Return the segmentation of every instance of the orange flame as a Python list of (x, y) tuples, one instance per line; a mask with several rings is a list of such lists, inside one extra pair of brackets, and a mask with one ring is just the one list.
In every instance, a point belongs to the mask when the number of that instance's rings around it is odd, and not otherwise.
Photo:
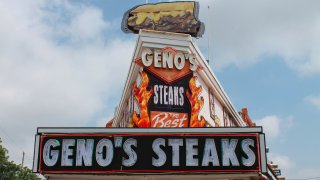
[(203, 116), (200, 117), (200, 120), (198, 119), (199, 113), (204, 103), (204, 100), (202, 96), (201, 95), (200, 99), (198, 98), (202, 90), (202, 86), (200, 85), (198, 88), (196, 85), (196, 76), (195, 76), (191, 78), (189, 82), (189, 86), (191, 91), (191, 94), (188, 90), (186, 93), (187, 98), (188, 98), (191, 105), (191, 114), (190, 123), (190, 127), (204, 127), (205, 125), (205, 120)]
[(134, 95), (139, 105), (140, 111), (140, 115), (138, 115), (135, 111), (133, 114), (133, 121), (136, 126), (140, 128), (147, 128), (151, 126), (151, 125), (148, 113), (148, 102), (150, 98), (153, 93), (153, 89), (152, 89), (148, 91), (147, 88), (149, 81), (148, 75), (144, 72), (140, 72), (141, 78), (141, 83), (139, 87), (136, 86), (136, 81), (134, 84)]

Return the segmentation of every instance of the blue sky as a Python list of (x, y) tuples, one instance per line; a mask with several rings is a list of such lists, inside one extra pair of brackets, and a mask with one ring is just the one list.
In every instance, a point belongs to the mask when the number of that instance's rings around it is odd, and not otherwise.
[[(41, 0), (23, 1), (9, 0), (0, 2), (0, 117), (0, 136), (10, 152), (11, 159), (17, 162), (21, 161), (22, 151), (26, 151), (26, 164), (32, 165), (34, 135), (38, 126), (103, 126), (113, 115), (114, 109), (120, 98), (130, 63), (137, 35), (125, 34), (119, 29), (123, 13), (134, 6), (147, 2), (143, 0), (123, 0), (119, 1), (101, 0), (64, 1), (56, 0), (45, 1)], [(260, 1), (248, 0), (200, 0), (200, 18), (206, 25), (206, 31), (203, 38), (196, 40), (205, 57), (210, 57), (210, 65), (236, 108), (240, 111), (243, 106), (247, 107), (252, 120), (263, 126), (267, 136), (267, 144), (270, 149), (269, 157), (280, 166), (285, 176), (291, 178), (303, 178), (320, 176), (319, 156), (320, 146), (318, 139), (320, 134), (318, 130), (320, 110), (320, 36), (320, 1), (289, 0), (277, 1), (264, 0)], [(209, 38), (210, 54), (207, 47)], [(159, 0), (149, 1), (150, 4)]]

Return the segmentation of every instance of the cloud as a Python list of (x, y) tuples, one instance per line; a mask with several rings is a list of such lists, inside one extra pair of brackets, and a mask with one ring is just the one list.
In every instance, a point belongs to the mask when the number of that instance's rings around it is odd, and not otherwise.
[(296, 165), (294, 161), (289, 158), (288, 156), (272, 153), (270, 153), (269, 155), (268, 153), (269, 161), (271, 161), (275, 164), (277, 164), (279, 168), (285, 170), (285, 171), (289, 171), (293, 169)]
[[(262, 126), (263, 127), (263, 131), (265, 134), (267, 142), (272, 141), (278, 141), (285, 137), (285, 134), (287, 130), (291, 128), (294, 124), (293, 116), (292, 118), (291, 116), (284, 118), (280, 118), (279, 116), (273, 115), (269, 115), (255, 121), (258, 126)], [(285, 175), (287, 179), (287, 175), (291, 175), (296, 167), (296, 164), (289, 156), (276, 153), (269, 153), (267, 154), (268, 158), (268, 162), (272, 161), (273, 163), (278, 165), (282, 172), (282, 175)]]
[(272, 162), (273, 164), (277, 164), (279, 169), (281, 170), (281, 174), (287, 178), (289, 177), (287, 176), (294, 177), (292, 173), (294, 173), (295, 175), (296, 164), (291, 158), (285, 155), (278, 154), (274, 153), (269, 153), (268, 155), (268, 159), (269, 163)]
[(281, 174), (286, 178), (290, 179), (308, 179), (314, 177), (319, 177), (320, 175), (320, 167), (302, 167), (298, 165), (292, 158), (286, 155), (275, 153), (267, 153), (268, 159), (269, 164), (272, 161), (273, 164), (277, 164), (279, 169), (281, 170)]
[(102, 10), (96, 7), (78, 4), (74, 2), (66, 1), (12, 1), (0, 1), (0, 40), (0, 122), (1, 126), (0, 136), (9, 150), (11, 159), (20, 163), (22, 156), (22, 151), (26, 152), (26, 164), (31, 166), (33, 153), (34, 136), (37, 127), (46, 126), (101, 126), (112, 117), (115, 104), (120, 97), (121, 88), (124, 84), (133, 53), (134, 43), (132, 39), (121, 39), (116, 37), (107, 40), (104, 35), (109, 31), (110, 22), (102, 18)]
[(320, 176), (320, 167), (302, 167), (291, 159), (290, 157), (285, 155), (274, 153), (269, 153), (268, 156), (268, 160), (273, 162), (273, 164), (277, 164), (279, 169), (281, 170), (281, 174), (286, 178), (291, 179), (307, 179), (311, 178), (318, 177)]
[(306, 97), (305, 100), (307, 102), (319, 109), (320, 109), (320, 95), (316, 96), (317, 95), (310, 95)]
[(52, 4), (50, 1), (45, 4), (41, 5), (42, 15), (40, 19), (41, 21), (41, 25), (46, 24), (49, 28), (46, 29), (46, 35), (56, 40), (57, 44), (71, 44), (74, 46), (85, 45), (89, 43), (96, 43), (100, 42), (99, 40), (105, 40), (104, 34), (111, 26), (111, 20), (106, 22), (103, 18), (103, 14), (102, 10), (96, 7), (81, 4), (71, 3), (71, 1), (55, 1)]
[(272, 115), (273, 116), (267, 116), (259, 120), (255, 121), (258, 126), (262, 126), (263, 128), (264, 133), (266, 134), (267, 138), (271, 140), (277, 138), (279, 136), (280, 132), (280, 123), (281, 119), (276, 116)]
[[(320, 1), (313, 0), (307, 1), (292, 1), (288, 0), (278, 1), (261, 0), (263, 1), (246, 0), (242, 1), (232, 0), (228, 1), (220, 0), (214, 1), (201, 1), (200, 19), (206, 23), (206, 33), (204, 38), (200, 39), (202, 45), (207, 47), (207, 40), (210, 35), (212, 52), (211, 53), (213, 59), (212, 63), (215, 68), (220, 69), (232, 65), (234, 65), (241, 68), (254, 65), (256, 63), (265, 59), (265, 57), (279, 57), (291, 68), (295, 70), (302, 75), (311, 75), (320, 74), (320, 53), (319, 49), (320, 45), (320, 12), (318, 8), (320, 5)], [(210, 12), (208, 12), (207, 5), (210, 5)]]
[(278, 138), (282, 136), (286, 129), (288, 129), (292, 127), (294, 123), (293, 119), (294, 118), (290, 116), (285, 118), (281, 118), (275, 115), (269, 115), (255, 121), (258, 126), (262, 126), (263, 128), (263, 130), (266, 135), (267, 139), (272, 141), (273, 140)]

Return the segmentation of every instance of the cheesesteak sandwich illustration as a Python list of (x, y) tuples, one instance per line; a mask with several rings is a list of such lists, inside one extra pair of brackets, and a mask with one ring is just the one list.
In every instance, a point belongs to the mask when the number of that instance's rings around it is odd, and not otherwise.
[(154, 30), (161, 31), (181, 33), (189, 34), (194, 37), (201, 37), (204, 32), (204, 24), (198, 20), (198, 12), (199, 6), (197, 2), (169, 2), (153, 4), (146, 4), (134, 7), (125, 13), (122, 22), (122, 30), (127, 33), (131, 32), (138, 33), (140, 29)]

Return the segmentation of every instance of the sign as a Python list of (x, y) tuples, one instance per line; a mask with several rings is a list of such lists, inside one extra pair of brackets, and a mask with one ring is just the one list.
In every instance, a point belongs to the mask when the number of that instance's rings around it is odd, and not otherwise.
[[(113, 132), (106, 132), (112, 129), (86, 128), (81, 130), (60, 128), (58, 129), (49, 129), (40, 133), (36, 136), (35, 158), (34, 171), (42, 173), (149, 173), (182, 172), (261, 172), (263, 167), (265, 167), (265, 155), (264, 134), (257, 132), (252, 133), (250, 128), (219, 128), (219, 133), (209, 132), (213, 129), (199, 129), (183, 134), (179, 128), (174, 131), (167, 129), (155, 129), (149, 130), (147, 134), (145, 129), (140, 129), (139, 132), (126, 129), (113, 129)], [(234, 134), (229, 131), (234, 129)]]
[(141, 61), (144, 67), (150, 72), (156, 76), (161, 79), (166, 83), (170, 84), (175, 81), (191, 73), (197, 69), (196, 59), (194, 55), (185, 52), (179, 51), (171, 47), (167, 47), (162, 49), (156, 49), (144, 48), (141, 53)]
[(164, 127), (174, 127), (179, 128), (184, 127), (188, 127), (188, 114), (186, 113), (165, 112), (153, 111), (151, 111), (151, 127), (155, 128)]
[(132, 118), (132, 121), (135, 127), (143, 128), (156, 127), (205, 127), (205, 119), (198, 114), (202, 108), (204, 101), (203, 97), (199, 95), (202, 91), (202, 86), (196, 84), (196, 77), (193, 72), (199, 68), (196, 62), (196, 58), (194, 54), (188, 52), (180, 51), (172, 47), (158, 48), (148, 48), (146, 47), (141, 50), (140, 57), (135, 62), (141, 66), (142, 70), (140, 73), (139, 86), (137, 80), (134, 84), (133, 91), (135, 97), (135, 101), (138, 106), (134, 111)]

